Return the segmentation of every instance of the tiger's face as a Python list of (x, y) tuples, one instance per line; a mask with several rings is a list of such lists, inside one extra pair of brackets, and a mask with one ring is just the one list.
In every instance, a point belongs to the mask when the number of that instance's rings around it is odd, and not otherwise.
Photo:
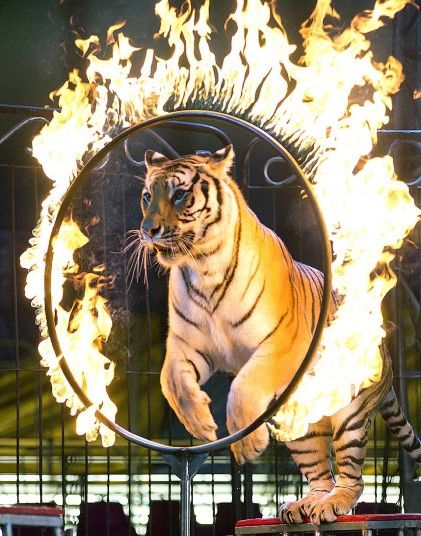
[(179, 263), (187, 256), (193, 257), (210, 238), (212, 225), (221, 219), (222, 181), (227, 180), (234, 156), (233, 147), (229, 145), (223, 149), (205, 156), (195, 154), (171, 160), (159, 153), (148, 150), (144, 153), (147, 170), (144, 187), (141, 194), (141, 209), (143, 216), (140, 228), (141, 235), (150, 250), (154, 249), (157, 254), (157, 260), (166, 267)]

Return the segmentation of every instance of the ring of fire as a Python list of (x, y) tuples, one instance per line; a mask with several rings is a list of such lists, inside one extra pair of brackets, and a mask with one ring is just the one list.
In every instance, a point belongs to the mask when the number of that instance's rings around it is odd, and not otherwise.
[(61, 347), (55, 324), (51, 295), (51, 284), (55, 242), (73, 194), (81, 185), (88, 174), (109, 152), (116, 145), (136, 133), (172, 120), (200, 118), (215, 119), (227, 122), (249, 131), (266, 141), (271, 147), (280, 152), (294, 170), (311, 203), (319, 228), (322, 240), (322, 250), (324, 281), (321, 309), (312, 341), (299, 369), (291, 382), (282, 394), (272, 402), (265, 412), (251, 424), (235, 433), (210, 443), (185, 447), (174, 447), (152, 441), (131, 432), (109, 418), (97, 409), (94, 416), (110, 429), (124, 438), (138, 445), (163, 453), (173, 453), (182, 450), (199, 454), (225, 447), (241, 439), (269, 419), (276, 410), (285, 402), (301, 380), (319, 344), (327, 317), (331, 291), (331, 252), (329, 238), (321, 210), (309, 181), (296, 161), (280, 143), (265, 131), (249, 122), (221, 112), (188, 110), (173, 112), (147, 120), (128, 128), (119, 134), (92, 157), (73, 181), (62, 199), (51, 230), (46, 257), (44, 278), (45, 294), (45, 313), (50, 340), (60, 367), (66, 379), (85, 407), (92, 407), (92, 402), (74, 377)]
[[(158, 37), (168, 44), (169, 58), (160, 57), (153, 48), (135, 48), (121, 31), (124, 22), (111, 26), (106, 37), (112, 52), (104, 60), (98, 35), (74, 41), (88, 63), (85, 74), (73, 68), (66, 83), (51, 94), (61, 108), (33, 141), (33, 153), (54, 185), (41, 207), (41, 216), (27, 250), (21, 256), (21, 265), (28, 270), (25, 294), (34, 308), (42, 340), (39, 346), (42, 366), (47, 366), (54, 396), (77, 414), (76, 431), (91, 441), (101, 434), (104, 447), (112, 445), (116, 434), (98, 421), (93, 413), (97, 408), (114, 418), (117, 409), (105, 390), (114, 375), (114, 365), (100, 350), (110, 331), (112, 321), (106, 319), (105, 299), (97, 292), (92, 299), (88, 281), (105, 281), (97, 266), (86, 278), (84, 302), (79, 304), (77, 325), (60, 303), (65, 279), (79, 275), (73, 252), (90, 241), (70, 217), (54, 230), (59, 231), (52, 273), (53, 303), (57, 313), (57, 330), (62, 332), (62, 346), (75, 374), (95, 404), (85, 409), (63, 374), (49, 335), (45, 312), (45, 261), (55, 217), (75, 180), (85, 158), (96, 154), (95, 162), (105, 153), (100, 150), (123, 128), (139, 124), (176, 110), (212, 110), (240, 117), (266, 131), (287, 148), (311, 180), (329, 232), (334, 258), (331, 268), (334, 291), (342, 298), (334, 319), (324, 330), (313, 375), (307, 374), (274, 417), (276, 438), (283, 441), (302, 437), (309, 424), (346, 406), (355, 394), (379, 380), (383, 366), (378, 346), (386, 335), (381, 308), (382, 298), (397, 282), (392, 263), (404, 240), (421, 216), (406, 185), (396, 177), (391, 156), (372, 157), (378, 130), (388, 123), (393, 97), (404, 78), (401, 64), (392, 57), (379, 64), (374, 58), (369, 36), (412, 0), (376, 0), (374, 8), (357, 14), (347, 26), (335, 24), (341, 19), (329, 0), (318, 1), (314, 11), (300, 29), (304, 52), (297, 62), (293, 57), (296, 46), (291, 44), (274, 3), (261, 0), (236, 1), (236, 9), (228, 18), (231, 49), (221, 62), (217, 59), (209, 16), (210, 0), (205, 0), (197, 10), (187, 1), (179, 12), (166, 0), (155, 4), (155, 13), (161, 21)], [(105, 321), (105, 327), (85, 326), (84, 314), (94, 312)], [(89, 334), (89, 346), (77, 336), (79, 329)], [(98, 392), (94, 375), (98, 371), (102, 384)], [(135, 56), (140, 58), (140, 68), (136, 72)]]

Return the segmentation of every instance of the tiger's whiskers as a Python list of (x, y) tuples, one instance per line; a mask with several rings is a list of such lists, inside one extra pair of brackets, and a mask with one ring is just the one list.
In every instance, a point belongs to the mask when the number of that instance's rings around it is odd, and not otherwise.
[[(120, 253), (129, 255), (127, 263), (127, 277), (126, 279), (129, 289), (134, 280), (138, 281), (142, 270), (144, 274), (144, 282), (148, 287), (148, 273), (147, 271), (148, 263), (158, 268), (159, 276), (167, 271), (164, 266), (160, 263), (155, 255), (151, 255), (153, 248), (150, 247), (150, 242), (143, 238), (140, 229), (133, 229), (126, 232), (125, 239), (125, 246)], [(192, 253), (192, 247), (194, 247), (194, 241), (190, 237), (173, 233), (169, 233), (162, 236), (158, 244), (170, 250), (171, 256), (175, 256), (180, 254), (188, 258), (192, 261), (196, 260)]]
[(127, 263), (127, 273), (126, 282), (129, 288), (130, 288), (134, 280), (138, 281), (142, 268), (144, 275), (144, 282), (147, 288), (148, 286), (148, 274), (147, 270), (150, 254), (150, 250), (147, 241), (143, 238), (140, 230), (136, 229), (127, 231), (125, 236), (126, 244), (122, 250), (122, 254), (126, 254), (130, 253)]

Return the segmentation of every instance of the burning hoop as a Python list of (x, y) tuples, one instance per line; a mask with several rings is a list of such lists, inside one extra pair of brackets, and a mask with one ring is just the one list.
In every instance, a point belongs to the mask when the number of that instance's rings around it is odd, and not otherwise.
[(136, 133), (175, 120), (187, 120), (199, 117), (218, 120), (233, 124), (255, 134), (280, 153), (291, 166), (309, 197), (321, 234), (323, 247), (322, 251), (324, 283), (320, 313), (311, 343), (300, 367), (287, 388), (276, 400), (272, 402), (264, 413), (252, 423), (235, 433), (209, 443), (185, 447), (168, 446), (147, 439), (131, 432), (110, 419), (97, 408), (95, 415), (102, 423), (122, 437), (136, 444), (164, 454), (207, 454), (216, 449), (228, 446), (244, 437), (266, 421), (288, 398), (302, 378), (319, 344), (328, 313), (331, 290), (331, 278), (330, 267), (331, 257), (330, 244), (322, 213), (309, 181), (296, 161), (282, 145), (265, 131), (239, 118), (218, 112), (188, 110), (175, 112), (148, 120), (123, 131), (91, 158), (71, 184), (62, 199), (52, 227), (47, 249), (44, 279), (45, 291), (45, 310), (48, 333), (59, 365), (71, 387), (86, 408), (93, 406), (92, 402), (74, 377), (61, 347), (55, 324), (51, 292), (51, 286), (54, 251), (54, 245), (73, 195), (80, 188), (88, 174), (92, 170), (105, 158), (112, 148)]
[[(96, 154), (85, 169), (99, 161), (110, 147), (135, 129), (158, 123), (167, 111), (209, 109), (223, 117), (238, 117), (269, 132), (284, 144), (307, 174), (312, 176), (315, 192), (322, 207), (335, 257), (332, 267), (333, 286), (341, 298), (341, 303), (321, 342), (321, 358), (316, 364), (314, 377), (307, 375), (276, 417), (278, 439), (289, 440), (303, 436), (307, 425), (346, 406), (357, 392), (377, 381), (381, 377), (382, 361), (378, 349), (385, 332), (382, 326), (381, 300), (396, 280), (390, 265), (395, 252), (420, 216), (406, 186), (395, 179), (391, 157), (368, 159), (379, 128), (388, 121), (387, 112), (403, 78), (401, 66), (391, 57), (384, 65), (374, 62), (367, 35), (405, 6), (410, 0), (377, 1), (373, 10), (356, 15), (348, 29), (330, 34), (330, 17), (339, 17), (329, 2), (320, 2), (301, 30), (304, 48), (301, 64), (295, 64), (290, 57), (295, 47), (289, 43), (283, 24), (272, 3), (256, 0), (237, 3), (236, 11), (229, 18), (236, 26), (231, 42), (231, 50), (219, 67), (210, 45), (209, 0), (197, 11), (187, 2), (185, 11), (178, 12), (165, 0), (156, 3), (155, 12), (161, 20), (160, 34), (173, 50), (168, 59), (159, 58), (152, 49), (142, 50), (143, 64), (138, 77), (131, 76), (132, 55), (140, 50), (131, 45), (118, 24), (110, 28), (107, 42), (112, 43), (112, 55), (108, 60), (98, 57), (99, 38), (77, 39), (76, 45), (88, 59), (86, 82), (75, 69), (69, 75), (69, 80), (56, 92), (61, 110), (33, 141), (33, 153), (55, 185), (42, 207), (41, 218), (29, 248), (21, 257), (21, 264), (29, 270), (25, 292), (35, 308), (43, 340), (40, 346), (43, 365), (48, 367), (55, 397), (76, 412), (83, 408), (60, 371), (57, 354), (49, 339), (44, 307), (44, 263), (49, 243), (61, 225), (51, 230), (58, 208), (87, 171), (75, 178), (84, 158)], [(54, 297), (54, 304), (59, 306), (67, 260), (71, 259), (74, 276), (77, 265), (68, 250), (51, 275), (60, 291)], [(96, 438), (99, 424), (94, 415), (94, 405), (79, 420), (79, 433), (86, 433), (89, 440)], [(101, 369), (103, 397), (98, 405), (114, 417), (117, 409), (105, 392), (113, 373)], [(79, 242), (74, 251), (89, 240), (75, 225)], [(76, 342), (75, 360), (81, 359), (83, 343)], [(63, 230), (68, 240), (75, 242), (71, 225)], [(363, 88), (361, 102), (354, 101), (353, 90)], [(65, 332), (69, 316), (63, 311), (61, 327)], [(112, 140), (113, 131), (134, 125)], [(103, 438), (103, 445), (110, 446), (114, 439), (111, 435)], [(109, 321), (101, 335), (105, 341), (111, 326)], [(102, 362), (111, 366), (107, 357), (100, 355)], [(291, 423), (291, 415), (298, 413), (298, 417)]]

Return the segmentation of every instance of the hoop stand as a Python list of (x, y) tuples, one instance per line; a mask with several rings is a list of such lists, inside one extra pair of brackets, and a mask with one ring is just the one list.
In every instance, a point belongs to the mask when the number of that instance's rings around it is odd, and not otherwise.
[(180, 500), (180, 522), (181, 536), (190, 536), (191, 532), (191, 483), (193, 478), (207, 459), (209, 452), (194, 454), (184, 449), (174, 454), (162, 454), (163, 459), (169, 464), (174, 473), (180, 480), (181, 487)]

